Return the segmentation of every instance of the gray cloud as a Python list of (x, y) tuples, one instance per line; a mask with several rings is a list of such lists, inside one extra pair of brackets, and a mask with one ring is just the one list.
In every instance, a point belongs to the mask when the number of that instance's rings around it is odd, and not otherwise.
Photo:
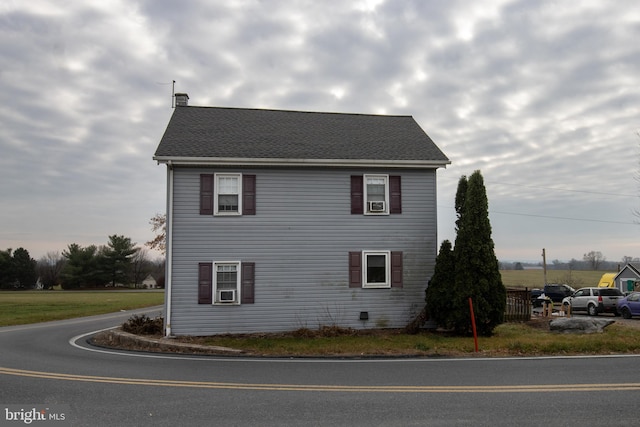
[(23, 246), (38, 256), (49, 250), (62, 250), (68, 243), (103, 244), (109, 234), (124, 234), (141, 244), (152, 237), (147, 221), (154, 213), (164, 211), (164, 170), (150, 159), (171, 114), (171, 82), (176, 79), (178, 91), (189, 92), (192, 105), (209, 105), (412, 115), (454, 163), (439, 173), (439, 237), (453, 239), (453, 199), (458, 178), (481, 168), (487, 185), (496, 250), (501, 259), (538, 259), (541, 248), (546, 246), (551, 258), (568, 259), (598, 249), (610, 259), (640, 255), (632, 211), (638, 207), (638, 186), (634, 178), (639, 167), (640, 65), (640, 9), (633, 1), (583, 3), (512, 1), (375, 1), (340, 3), (308, 1), (186, 2), (154, 1), (72, 2), (61, 8), (45, 0), (34, 0), (0, 8), (0, 50), (4, 60), (0, 72), (0, 134), (1, 248)]

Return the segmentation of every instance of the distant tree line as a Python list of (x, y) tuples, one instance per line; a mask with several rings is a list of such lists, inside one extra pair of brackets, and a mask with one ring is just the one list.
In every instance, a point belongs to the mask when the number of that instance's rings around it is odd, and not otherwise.
[[(582, 260), (578, 260), (574, 258), (568, 261), (562, 261), (555, 259), (547, 263), (547, 270), (582, 270), (617, 271), (625, 265), (629, 263), (636, 263), (640, 264), (640, 258), (635, 257), (625, 256), (619, 261), (607, 261), (605, 256), (599, 251), (591, 251), (584, 254)], [(543, 268), (542, 262), (500, 262), (500, 270), (521, 270), (531, 268)]]
[(26, 249), (22, 248), (0, 251), (0, 289), (51, 289), (59, 284), (63, 289), (100, 288), (111, 286), (123, 286), (139, 288), (146, 277), (151, 274), (159, 287), (164, 287), (164, 260), (151, 261), (146, 248), (138, 247), (127, 237), (120, 235), (110, 235), (106, 245), (101, 246), (91, 245), (84, 247), (74, 242), (61, 252), (49, 252), (38, 261), (34, 260)]

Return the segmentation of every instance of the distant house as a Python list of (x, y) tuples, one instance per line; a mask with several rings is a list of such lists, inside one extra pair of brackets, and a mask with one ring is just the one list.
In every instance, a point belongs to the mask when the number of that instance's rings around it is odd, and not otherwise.
[(614, 279), (615, 287), (619, 289), (623, 292), (640, 291), (640, 286), (636, 286), (636, 282), (640, 283), (640, 264), (634, 263), (628, 263), (617, 274)]
[(158, 288), (156, 279), (150, 274), (142, 281), (142, 285), (144, 289), (156, 289)]
[(451, 163), (411, 116), (392, 116), (189, 106), (187, 94), (177, 94), (175, 109), (153, 159), (167, 167), (167, 262), (165, 314), (166, 335), (203, 335), (294, 330), (329, 325), (355, 328), (404, 327), (423, 307), (426, 286), (432, 274), (437, 250), (436, 170)]

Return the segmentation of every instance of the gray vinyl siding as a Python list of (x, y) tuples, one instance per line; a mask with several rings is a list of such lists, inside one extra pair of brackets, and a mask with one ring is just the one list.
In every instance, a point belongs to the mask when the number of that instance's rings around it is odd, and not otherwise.
[[(436, 198), (435, 170), (259, 169), (174, 168), (174, 176), (171, 299), (170, 324), (174, 335), (198, 335), (291, 330), (303, 327), (314, 328), (324, 325), (336, 325), (353, 328), (404, 327), (424, 306), (424, 292), (433, 269), (437, 249)], [(219, 305), (198, 304), (198, 262), (255, 261), (255, 304)], [(201, 173), (236, 172), (256, 175), (256, 215), (224, 217), (199, 214), (199, 178)], [(402, 214), (379, 216), (351, 215), (350, 175), (384, 173), (402, 176)], [(386, 250), (403, 252), (403, 287), (387, 289), (348, 288), (348, 257), (349, 251)], [(370, 313), (366, 323), (359, 320), (361, 310)]]
[(629, 265), (625, 265), (622, 269), (617, 275), (615, 279), (615, 287), (619, 289), (624, 293), (630, 292), (627, 286), (627, 281), (630, 280), (636, 281), (636, 280), (640, 279), (640, 275), (637, 272), (636, 268), (632, 267)]

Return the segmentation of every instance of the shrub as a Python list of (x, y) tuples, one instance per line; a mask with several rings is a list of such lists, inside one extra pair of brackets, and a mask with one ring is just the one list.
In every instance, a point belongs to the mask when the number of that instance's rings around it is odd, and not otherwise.
[(152, 335), (161, 334), (163, 331), (163, 317), (157, 317), (152, 319), (143, 313), (142, 315), (135, 315), (129, 318), (122, 326), (122, 331), (140, 335)]
[(455, 260), (451, 242), (445, 239), (442, 244), (435, 263), (434, 273), (430, 280), (427, 288), (425, 294), (426, 305), (429, 318), (434, 320), (440, 326), (447, 328), (451, 327), (449, 319), (452, 312), (452, 296), (453, 280), (455, 276)]

